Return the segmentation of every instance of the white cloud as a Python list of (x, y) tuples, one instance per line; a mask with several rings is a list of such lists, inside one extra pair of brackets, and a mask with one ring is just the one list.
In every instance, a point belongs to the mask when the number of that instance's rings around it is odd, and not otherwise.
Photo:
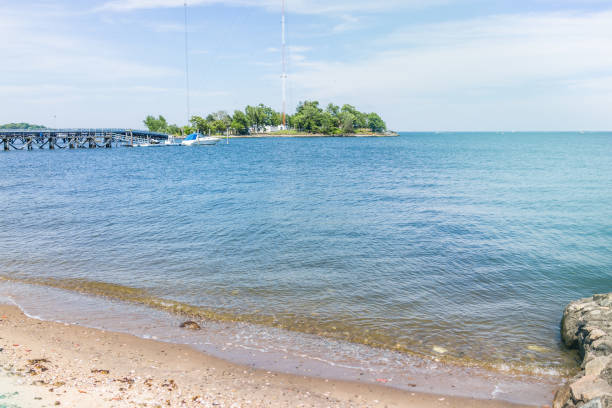
[[(287, 2), (288, 11), (301, 14), (337, 14), (355, 12), (375, 12), (411, 8), (423, 8), (447, 3), (451, 0), (379, 0), (375, 1), (369, 0), (292, 0)], [(109, 0), (95, 10), (102, 11), (116, 11), (121, 12), (144, 9), (183, 7), (185, 0)], [(238, 6), (261, 7), (273, 11), (279, 11), (281, 6), (279, 0), (191, 0), (187, 3), (192, 6), (201, 5), (223, 4), (230, 6)]]
[(349, 15), (342, 15), (339, 23), (334, 26), (332, 31), (335, 33), (339, 33), (352, 30), (358, 28), (360, 25), (360, 19), (356, 17)]
[[(612, 11), (586, 14), (565, 13), (493, 16), (461, 22), (422, 25), (399, 31), (375, 42), (374, 46), (381, 49), (368, 57), (349, 62), (311, 61), (307, 67), (300, 67), (291, 75), (291, 81), (301, 94), (312, 98), (361, 101), (366, 104), (369, 100), (401, 102), (412, 100), (422, 104), (432, 101), (449, 106), (454, 103), (493, 104), (514, 98), (518, 104), (522, 98), (554, 99), (560, 95), (568, 95), (579, 87), (585, 98), (589, 96), (587, 89), (609, 89), (609, 79), (600, 79), (601, 73), (612, 73)], [(572, 106), (584, 105), (584, 101), (571, 94), (576, 99)], [(551, 105), (540, 109), (555, 108)]]
[[(168, 32), (184, 32), (185, 28), (184, 24), (175, 23), (169, 22), (148, 22), (144, 25), (153, 31), (161, 33)], [(190, 32), (193, 32), (193, 29), (189, 29)]]
[[(110, 82), (127, 79), (149, 79), (180, 75), (179, 71), (171, 68), (136, 62), (118, 55), (102, 43), (95, 40), (89, 40), (70, 34), (61, 34), (61, 25), (44, 24), (34, 16), (22, 17), (18, 15), (12, 15), (0, 21), (0, 52), (6, 60), (20, 61), (20, 64), (4, 64), (1, 68), (0, 84), (10, 76), (25, 78), (33, 82), (38, 76), (45, 77), (64, 78), (71, 82), (82, 80), (93, 82)], [(35, 63), (27, 62), (35, 59)]]

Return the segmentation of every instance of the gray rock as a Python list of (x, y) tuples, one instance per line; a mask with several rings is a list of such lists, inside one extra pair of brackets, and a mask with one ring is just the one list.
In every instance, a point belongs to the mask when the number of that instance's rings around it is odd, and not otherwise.
[(561, 333), (564, 343), (571, 348), (578, 348), (583, 359), (582, 365), (583, 371), (557, 391), (553, 404), (553, 408), (612, 408), (612, 293), (595, 295), (591, 297), (572, 302), (564, 310), (561, 326)]
[(598, 399), (593, 400), (581, 406), (581, 408), (603, 408), (602, 403), (601, 405), (601, 401), (598, 397)]

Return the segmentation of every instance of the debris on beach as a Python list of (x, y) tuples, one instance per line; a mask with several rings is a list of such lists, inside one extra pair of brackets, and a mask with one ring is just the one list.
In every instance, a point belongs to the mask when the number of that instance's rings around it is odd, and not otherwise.
[(48, 368), (42, 364), (45, 363), (50, 363), (49, 359), (41, 358), (39, 359), (32, 359), (28, 360), (27, 365), (28, 370), (26, 373), (33, 376), (39, 374), (48, 370)]

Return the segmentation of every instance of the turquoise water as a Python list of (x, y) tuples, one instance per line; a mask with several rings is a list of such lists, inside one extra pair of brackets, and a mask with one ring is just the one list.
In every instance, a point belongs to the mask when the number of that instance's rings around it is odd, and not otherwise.
[(0, 232), (0, 275), (11, 279), (101, 295), (213, 319), (251, 322), (419, 355), (490, 367), (565, 373), (576, 365), (574, 357), (561, 347), (558, 331), (562, 308), (571, 300), (612, 289), (612, 133), (442, 133), (408, 133), (396, 138), (239, 139), (212, 147), (124, 148), (69, 151), (0, 152), (0, 205), (3, 210)]

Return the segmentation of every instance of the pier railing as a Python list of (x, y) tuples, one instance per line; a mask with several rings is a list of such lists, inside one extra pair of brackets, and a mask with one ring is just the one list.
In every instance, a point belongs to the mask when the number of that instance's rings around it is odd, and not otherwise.
[(67, 129), (0, 129), (0, 148), (4, 150), (31, 150), (35, 148), (44, 149), (51, 149), (100, 148), (110, 148), (114, 146), (134, 146), (161, 143), (168, 139), (168, 135), (163, 133), (141, 130), (114, 128), (89, 129), (81, 128), (71, 128)]

